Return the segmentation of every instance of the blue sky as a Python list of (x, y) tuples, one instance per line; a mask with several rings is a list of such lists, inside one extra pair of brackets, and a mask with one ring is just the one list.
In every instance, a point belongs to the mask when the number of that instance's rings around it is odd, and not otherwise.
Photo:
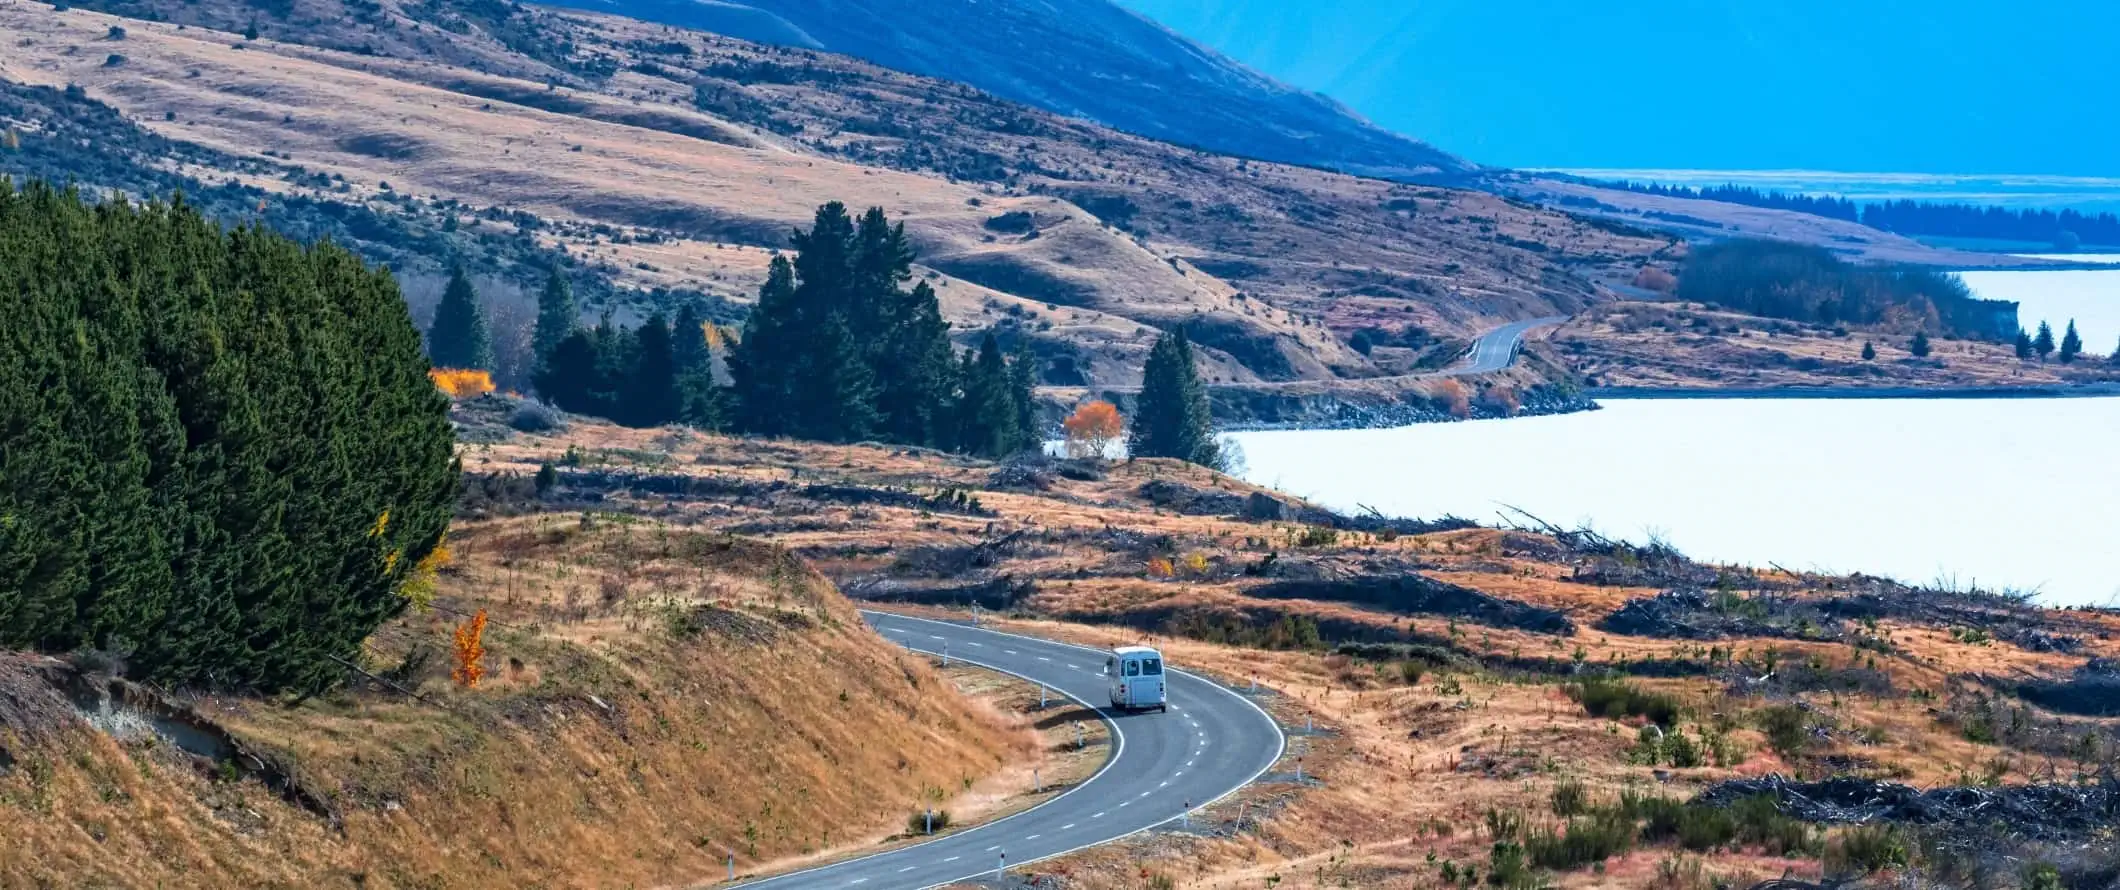
[(1483, 163), (1523, 167), (1791, 169), (1885, 172), (2120, 175), (2120, 0), (1379, 0), (1118, 0), (1178, 31), (1292, 84), (1330, 94), (1378, 123)]

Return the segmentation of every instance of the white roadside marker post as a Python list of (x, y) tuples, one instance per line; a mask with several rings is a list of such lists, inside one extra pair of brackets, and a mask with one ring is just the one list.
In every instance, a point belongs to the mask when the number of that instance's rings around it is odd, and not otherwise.
[(1040, 699), (1039, 706), (1040, 710), (1046, 709), (1048, 705), (1047, 694), (1047, 687), (1042, 683), (1040, 683)]
[(727, 864), (729, 880), (733, 882), (735, 880), (734, 857), (733, 852), (728, 855)]
[(1040, 779), (1040, 774), (1039, 769), (1034, 767), (1033, 773), (1034, 775), (1034, 793), (1042, 793), (1042, 782)]
[(997, 881), (1006, 884), (1006, 856), (1005, 851), (1001, 851), (998, 855), (997, 872)]
[(1081, 722), (1078, 720), (1073, 723), (1076, 749), (1080, 750), (1084, 747), (1085, 743)]
[(943, 645), (941, 656), (942, 658), (942, 666), (946, 669), (949, 665), (949, 645), (946, 640)]

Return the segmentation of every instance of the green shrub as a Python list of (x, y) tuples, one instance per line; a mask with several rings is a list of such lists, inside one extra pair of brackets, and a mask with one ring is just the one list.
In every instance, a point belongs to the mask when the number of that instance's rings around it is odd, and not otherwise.
[(947, 810), (932, 810), (932, 823), (928, 811), (916, 811), (907, 818), (907, 833), (911, 835), (923, 835), (931, 833), (930, 827), (934, 833), (942, 831), (950, 825), (951, 816)]
[(1738, 801), (1727, 810), (1736, 823), (1738, 842), (1762, 846), (1769, 854), (1815, 856), (1820, 852), (1819, 837), (1811, 826), (1781, 813), (1776, 799), (1769, 795), (1758, 795)]
[(1844, 831), (1828, 845), (1824, 859), (1827, 873), (1835, 875), (1866, 875), (1887, 869), (1907, 867), (1910, 860), (1909, 843), (1900, 828), (1889, 824), (1857, 826)]
[(1591, 716), (1619, 719), (1630, 716), (1642, 717), (1662, 726), (1674, 726), (1683, 708), (1676, 698), (1667, 695), (1641, 690), (1621, 680), (1608, 676), (1594, 676), (1567, 688), (1568, 694), (1585, 708)]
[(1530, 832), (1525, 839), (1525, 850), (1533, 865), (1556, 870), (1569, 870), (1598, 863), (1631, 849), (1637, 836), (1636, 821), (1616, 809), (1603, 809), (1569, 821), (1562, 831), (1546, 826)]
[(1763, 709), (1754, 716), (1758, 726), (1767, 737), (1770, 746), (1785, 759), (1792, 760), (1801, 756), (1808, 750), (1811, 740), (1806, 712), (1795, 705), (1775, 705)]
[(1509, 841), (1497, 841), (1491, 847), (1488, 881), (1499, 887), (1514, 888), (1537, 886), (1538, 880), (1527, 865), (1524, 849), (1520, 844)]
[(1588, 808), (1587, 790), (1581, 780), (1571, 779), (1563, 779), (1554, 786), (1551, 795), (1551, 805), (1554, 813), (1564, 819), (1580, 815)]

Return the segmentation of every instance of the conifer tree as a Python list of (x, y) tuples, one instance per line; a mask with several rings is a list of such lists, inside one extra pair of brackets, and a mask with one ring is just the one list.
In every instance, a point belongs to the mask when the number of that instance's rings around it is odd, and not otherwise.
[(590, 330), (578, 328), (563, 339), (541, 365), (535, 383), (538, 392), (554, 405), (566, 411), (585, 414), (599, 414), (603, 409), (594, 396), (599, 364), (596, 342)]
[(2114, 351), (2109, 358), (2109, 363), (2116, 367), (2120, 367), (2120, 346), (2116, 346)]
[(2033, 348), (2042, 362), (2055, 351), (2056, 343), (2048, 322), (2042, 321), (2033, 340)]
[(1014, 414), (1016, 440), (1010, 451), (1030, 451), (1042, 448), (1043, 444), (1035, 399), (1036, 361), (1029, 347), (1028, 338), (1021, 338), (1009, 361), (1008, 390)]
[(2067, 325), (2065, 333), (2060, 343), (2058, 358), (2064, 364), (2073, 363), (2083, 350), (2083, 344), (2076, 328), (2075, 322), (2072, 318)]
[(435, 318), (429, 332), (429, 353), (435, 367), (475, 370), (492, 370), (493, 354), (483, 309), (464, 269), (459, 265), (454, 270), (436, 310)]
[(1916, 357), (1927, 357), (1931, 351), (1931, 344), (1924, 331), (1917, 331), (1910, 342), (1909, 353)]
[(1861, 352), (1861, 358), (1865, 361), (1874, 361), (1877, 356), (1877, 352), (1872, 342), (1865, 340)]
[(1219, 452), (1211, 434), (1211, 418), (1205, 388), (1199, 379), (1189, 339), (1181, 327), (1160, 336), (1152, 348), (1144, 368), (1143, 384), (1128, 441), (1131, 456), (1176, 458), (1209, 467), (1219, 466)]
[(672, 333), (663, 315), (657, 312), (633, 332), (630, 375), (621, 393), (620, 420), (634, 427), (652, 427), (674, 422), (678, 419), (681, 407), (677, 361), (673, 350)]
[(2014, 346), (2016, 357), (2021, 360), (2031, 358), (2034, 351), (2034, 345), (2031, 337), (2027, 332), (2020, 328), (2016, 336)]
[(990, 457), (1000, 457), (1014, 452), (1022, 443), (1017, 406), (1012, 390), (1010, 371), (995, 337), (990, 332), (983, 337), (979, 350), (966, 353), (960, 372), (962, 378), (959, 408), (959, 448), (970, 453)]
[(705, 333), (705, 323), (694, 303), (687, 302), (679, 308), (670, 329), (673, 355), (677, 372), (680, 377), (710, 371), (711, 357)]
[(578, 328), (580, 311), (568, 281), (558, 266), (554, 265), (538, 298), (538, 309), (533, 336), (534, 363), (540, 366), (548, 359), (561, 341)]

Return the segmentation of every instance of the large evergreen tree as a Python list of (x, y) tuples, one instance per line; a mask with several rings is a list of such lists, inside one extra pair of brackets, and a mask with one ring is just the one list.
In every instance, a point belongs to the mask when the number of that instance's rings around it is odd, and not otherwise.
[(631, 369), (622, 397), (621, 421), (636, 427), (653, 427), (678, 421), (681, 406), (678, 369), (671, 331), (662, 314), (656, 313), (633, 332)]
[(559, 267), (555, 266), (550, 272), (538, 300), (538, 310), (533, 335), (534, 364), (541, 367), (563, 340), (579, 327), (580, 311), (569, 283)]
[(463, 267), (458, 266), (454, 270), (438, 306), (428, 337), (429, 353), (435, 366), (445, 368), (491, 370), (494, 364), (492, 346), (483, 309)]
[(2034, 345), (2030, 335), (2020, 328), (2017, 333), (2014, 344), (2015, 356), (2021, 360), (2031, 358), (2034, 352)]
[(2042, 361), (2054, 352), (2056, 345), (2055, 339), (2048, 322), (2042, 321), (2033, 340), (2033, 349)]
[(1011, 384), (1011, 371), (993, 334), (989, 333), (983, 337), (979, 350), (966, 353), (960, 368), (961, 394), (958, 406), (958, 448), (974, 454), (995, 457), (1013, 453), (1021, 447), (1023, 439), (1019, 426), (1018, 412)]
[(1196, 371), (1193, 349), (1182, 327), (1161, 335), (1152, 348), (1144, 368), (1143, 383), (1129, 437), (1129, 451), (1132, 456), (1177, 458), (1212, 468), (1220, 465), (1219, 449), (1212, 436), (1212, 422), (1205, 388)]
[(335, 246), (307, 249), (255, 228), (225, 232), (181, 204), (134, 207), (113, 201), (94, 206), (38, 183), (19, 191), (0, 181), (0, 303), (11, 323), (0, 337), (0, 646), (112, 650), (138, 677), (226, 688), (317, 689), (338, 679), (370, 631), (406, 605), (398, 590), (439, 542), (454, 504), (456, 472), (446, 401), (426, 378), (428, 364), (393, 279)]
[(2060, 343), (2058, 358), (2064, 364), (2072, 363), (2081, 353), (2083, 349), (2083, 344), (2076, 328), (2075, 322), (2072, 318), (2067, 325), (2065, 333)]

